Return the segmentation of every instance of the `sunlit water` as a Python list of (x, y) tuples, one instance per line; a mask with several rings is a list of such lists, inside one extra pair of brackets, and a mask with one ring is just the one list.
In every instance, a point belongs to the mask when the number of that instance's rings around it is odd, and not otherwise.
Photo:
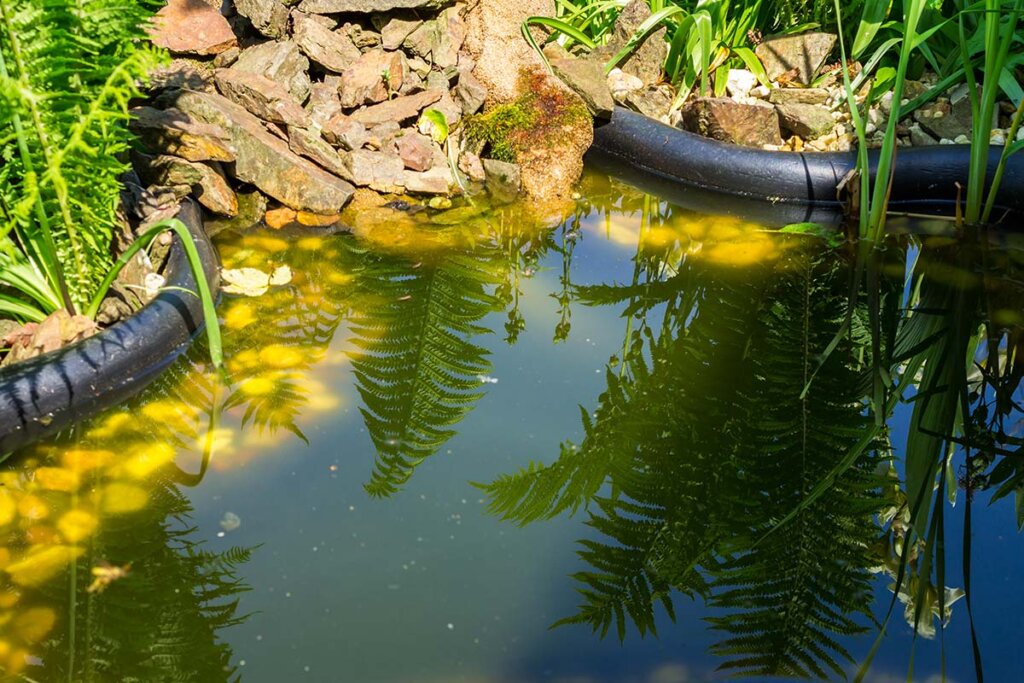
[[(855, 317), (847, 342), (825, 360), (821, 355), (843, 325), (853, 270), (850, 251), (814, 237), (770, 233), (743, 222), (690, 215), (604, 178), (589, 177), (575, 218), (551, 226), (515, 207), (415, 213), (386, 209), (360, 216), (354, 236), (260, 230), (218, 237), (224, 267), (291, 268), (292, 282), (252, 296), (226, 295), (221, 305), (229, 384), (205, 367), (202, 343), (139, 398), (60, 439), (15, 455), (0, 475), (0, 570), (0, 665), (14, 681), (293, 681), (526, 683), (530, 681), (676, 683), (724, 678), (723, 663), (747, 661), (742, 676), (755, 679), (759, 659), (791, 659), (809, 677), (852, 675), (870, 649), (892, 598), (884, 566), (887, 511), (901, 514), (885, 462), (883, 432), (858, 462), (858, 480), (844, 479), (812, 508), (754, 546), (873, 426), (866, 410), (869, 322)], [(978, 492), (973, 504), (973, 610), (986, 676), (995, 681), (1021, 680), (1024, 664), (1019, 642), (1024, 564), (1012, 495), (988, 508), (989, 492)], [(915, 257), (938, 295), (965, 296), (1020, 344), (1022, 253), (1012, 246), (964, 249), (943, 237), (893, 247), (877, 272), (899, 294)], [(962, 599), (939, 638), (914, 637), (899, 601), (867, 681), (904, 681), (913, 648), (916, 680), (940, 680), (943, 637), (948, 680), (973, 679), (969, 624)], [(946, 508), (946, 586), (963, 586), (961, 540), (965, 490)], [(564, 467), (519, 479), (521, 496), (484, 488), (534, 463), (552, 464), (561, 454)], [(891, 421), (889, 438), (899, 457), (908, 438), (910, 406), (902, 406)], [(604, 638), (587, 623), (548, 628), (582, 605)], [(674, 624), (659, 602), (669, 584), (692, 593), (673, 593)], [(1020, 437), (1020, 413), (1012, 410), (1005, 431)], [(634, 578), (616, 584), (615, 572), (633, 567)], [(963, 322), (972, 334), (984, 319)]]

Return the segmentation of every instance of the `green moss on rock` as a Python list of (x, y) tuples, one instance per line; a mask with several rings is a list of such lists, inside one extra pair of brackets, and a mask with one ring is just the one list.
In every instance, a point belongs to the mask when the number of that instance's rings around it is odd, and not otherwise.
[(512, 102), (496, 106), (484, 113), (468, 117), (463, 124), (466, 141), (471, 145), (483, 145), (491, 158), (512, 163), (519, 163), (524, 152), (531, 150), (553, 147), (564, 130), (591, 120), (590, 114), (584, 102), (572, 92), (558, 86), (542, 72), (531, 71), (521, 74), (519, 90), (522, 94)]

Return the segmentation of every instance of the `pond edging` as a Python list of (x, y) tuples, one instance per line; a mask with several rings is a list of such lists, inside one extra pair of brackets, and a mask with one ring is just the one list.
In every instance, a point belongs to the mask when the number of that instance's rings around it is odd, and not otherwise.
[[(8, 453), (59, 431), (121, 402), (145, 387), (165, 368), (185, 351), (194, 337), (203, 327), (202, 303), (195, 292), (196, 281), (181, 243), (175, 239), (168, 256), (165, 289), (153, 300), (129, 318), (79, 342), (0, 370), (0, 454)], [(215, 292), (219, 282), (219, 268), (216, 252), (202, 226), (201, 211), (193, 202), (184, 202), (178, 216), (193, 235), (208, 283)]]
[[(837, 225), (843, 220), (843, 204), (837, 197), (837, 187), (856, 164), (856, 152), (804, 152), (770, 151), (724, 143), (672, 127), (638, 113), (617, 107), (611, 121), (595, 128), (595, 139), (586, 161), (605, 172), (680, 205), (701, 212), (733, 215), (774, 226), (803, 222)], [(898, 149), (890, 203), (891, 210), (952, 216), (955, 210), (958, 182), (966, 190), (970, 147), (966, 145), (941, 145)], [(996, 212), (1024, 213), (1024, 157), (1017, 155), (1009, 158), (996, 202)], [(1002, 148), (993, 145), (989, 160), (989, 178), (995, 170)], [(870, 151), (872, 174), (877, 162), (878, 150)]]

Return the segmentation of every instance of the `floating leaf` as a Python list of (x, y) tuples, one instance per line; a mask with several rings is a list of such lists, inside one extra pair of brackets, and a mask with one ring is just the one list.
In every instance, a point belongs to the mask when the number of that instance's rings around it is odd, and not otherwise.
[(256, 268), (246, 267), (238, 269), (222, 269), (222, 277), (225, 283), (222, 288), (225, 293), (236, 294), (253, 297), (262, 295), (268, 291), (271, 286), (281, 286), (289, 283), (293, 277), (289, 266), (280, 266), (269, 274)]

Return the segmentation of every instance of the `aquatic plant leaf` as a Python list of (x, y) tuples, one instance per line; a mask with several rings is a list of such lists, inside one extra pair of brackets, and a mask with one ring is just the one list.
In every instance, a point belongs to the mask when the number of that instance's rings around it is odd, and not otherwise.
[(281, 266), (269, 273), (250, 267), (245, 267), (237, 269), (222, 269), (221, 275), (224, 282), (221, 289), (226, 293), (254, 297), (263, 295), (273, 286), (280, 286), (290, 283), (292, 276), (289, 266)]

